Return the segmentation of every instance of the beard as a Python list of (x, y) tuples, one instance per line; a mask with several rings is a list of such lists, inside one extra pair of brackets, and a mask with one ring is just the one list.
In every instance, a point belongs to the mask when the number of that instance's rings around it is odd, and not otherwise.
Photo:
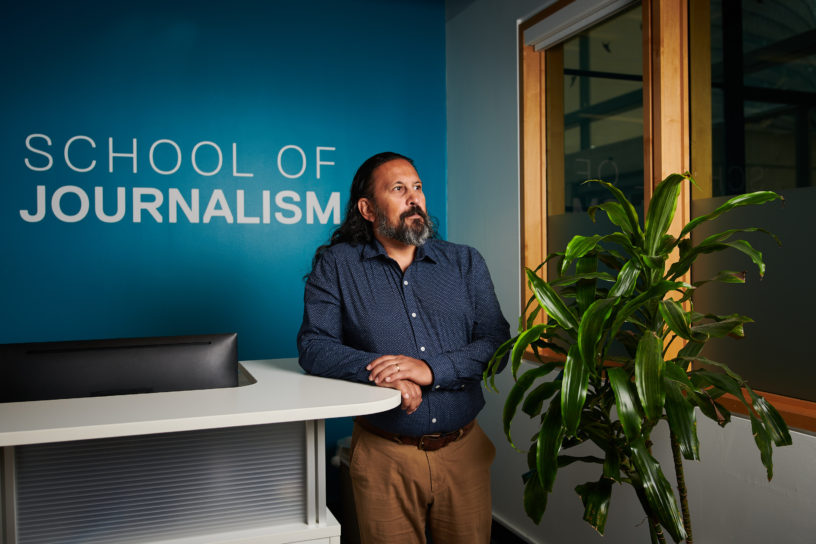
[[(397, 225), (391, 223), (388, 218), (380, 209), (375, 206), (374, 210), (376, 214), (376, 218), (375, 227), (380, 234), (384, 236), (405, 244), (415, 246), (420, 246), (424, 244), (426, 240), (432, 236), (434, 225), (432, 221), (424, 211), (420, 208), (415, 206), (404, 212), (400, 216)], [(420, 218), (415, 218), (408, 222), (407, 218), (412, 216), (417, 216)]]

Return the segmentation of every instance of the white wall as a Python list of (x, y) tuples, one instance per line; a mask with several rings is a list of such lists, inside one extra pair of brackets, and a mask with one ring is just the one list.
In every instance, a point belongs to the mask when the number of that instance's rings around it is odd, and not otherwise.
[[(517, 49), (516, 22), (552, 3), (544, 0), (461, 0), (448, 0), (449, 18), (446, 27), (448, 194), (448, 239), (477, 246), (487, 260), (503, 310), (512, 328), (517, 322), (520, 296)], [(749, 543), (813, 543), (816, 535), (816, 436), (793, 432), (794, 446), (774, 450), (775, 478), (768, 484), (747, 421), (737, 418), (723, 431), (706, 420), (699, 423), (703, 462), (686, 464), (695, 541), (699, 544), (732, 542)], [(503, 396), (487, 392), (488, 404), (479, 419), (499, 450), (493, 471), (494, 515), (532, 543), (581, 542), (628, 543), (648, 541), (648, 531), (633, 492), (627, 487), (615, 487), (605, 536), (602, 540), (582, 519), (582, 504), (572, 488), (585, 481), (598, 479), (594, 470), (574, 466), (561, 471), (540, 527), (526, 518), (521, 504), (521, 474), (527, 470), (524, 456), (512, 450), (503, 437), (500, 421)], [(522, 439), (532, 434), (533, 427), (523, 414), (514, 433)], [(506, 393), (512, 381), (506, 373), (497, 381), (501, 392)], [(670, 453), (656, 449), (656, 455), (669, 467)]]

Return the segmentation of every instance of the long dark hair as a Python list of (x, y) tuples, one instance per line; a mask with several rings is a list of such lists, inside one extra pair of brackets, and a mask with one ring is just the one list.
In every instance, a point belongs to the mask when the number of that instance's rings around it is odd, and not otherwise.
[(383, 152), (370, 157), (359, 167), (354, 176), (352, 183), (344, 221), (332, 234), (328, 243), (318, 247), (312, 261), (312, 269), (316, 264), (324, 251), (328, 248), (339, 243), (347, 242), (354, 244), (360, 244), (369, 243), (373, 238), (373, 225), (361, 215), (358, 208), (358, 201), (362, 198), (373, 199), (372, 175), (375, 169), (388, 162), (399, 159), (404, 160), (413, 165), (413, 160), (400, 154), (392, 152)]

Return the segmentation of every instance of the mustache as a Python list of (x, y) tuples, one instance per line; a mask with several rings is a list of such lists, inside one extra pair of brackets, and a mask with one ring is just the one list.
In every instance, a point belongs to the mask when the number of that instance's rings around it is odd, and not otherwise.
[(400, 219), (401, 221), (413, 215), (417, 215), (421, 218), (427, 223), (428, 221), (428, 217), (424, 210), (417, 206), (413, 206), (408, 210), (407, 210), (400, 215)]

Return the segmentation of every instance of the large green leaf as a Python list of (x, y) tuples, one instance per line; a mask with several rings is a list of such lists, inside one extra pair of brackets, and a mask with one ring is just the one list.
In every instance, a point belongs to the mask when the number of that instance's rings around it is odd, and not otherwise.
[(612, 184), (601, 180), (589, 180), (585, 183), (591, 182), (600, 184), (607, 188), (613, 195), (617, 201), (621, 206), (626, 218), (625, 224), (619, 225), (628, 235), (632, 237), (634, 243), (639, 243), (643, 236), (638, 217), (637, 211), (621, 190)]
[(689, 379), (685, 369), (675, 362), (673, 361), (666, 361), (664, 367), (664, 378), (672, 380), (677, 382), (686, 389), (695, 389), (695, 387)]
[(676, 542), (686, 539), (686, 535), (682, 519), (678, 510), (676, 500), (671, 488), (662, 471), (659, 464), (650, 454), (642, 438), (631, 444), (631, 457), (641, 481), (642, 489), (649, 505), (657, 516), (659, 521)]
[[(765, 229), (757, 227), (749, 227), (745, 228), (738, 228), (730, 229), (714, 234), (708, 236), (699, 243), (702, 245), (725, 242), (730, 239), (734, 234), (741, 233), (747, 233), (760, 232), (766, 234), (772, 238), (777, 244), (781, 246), (781, 240), (773, 233)], [(694, 247), (690, 245), (689, 246), (681, 249), (681, 254), (683, 254)]]
[(772, 444), (770, 435), (765, 427), (759, 419), (751, 413), (750, 415), (752, 431), (757, 446), (759, 450), (762, 463), (766, 467), (767, 478), (770, 482), (773, 476)]
[(523, 502), (525, 513), (537, 524), (539, 524), (546, 509), (547, 505), (548, 492), (542, 486), (540, 480), (535, 472), (532, 472), (525, 481), (523, 496)]
[(753, 407), (765, 425), (770, 437), (777, 446), (783, 446), (792, 444), (792, 440), (787, 425), (782, 417), (774, 407), (764, 398), (756, 395), (748, 388), (749, 392), (753, 399)]
[(693, 405), (682, 394), (679, 387), (672, 380), (664, 380), (666, 387), (666, 402), (665, 406), (668, 422), (672, 432), (678, 440), (683, 457), (692, 460), (699, 460), (699, 440), (696, 431), (696, 417)]
[[(531, 328), (535, 325), (535, 321), (542, 308), (540, 305), (536, 304), (532, 312), (527, 317), (524, 321), (524, 314), (520, 315), (519, 326), (519, 332), (523, 332), (523, 330)], [(534, 295), (530, 297), (530, 301), (537, 301)], [(525, 308), (525, 314), (528, 308)], [(528, 307), (530, 303), (528, 300)]]
[(712, 398), (708, 392), (704, 392), (689, 394), (688, 399), (696, 406), (700, 408), (702, 414), (718, 424), (721, 427), (725, 427), (730, 421), (730, 412), (723, 406)]
[(646, 331), (639, 341), (635, 359), (635, 382), (639, 397), (646, 417), (651, 420), (656, 420), (661, 417), (665, 400), (665, 393), (663, 381), (663, 371), (664, 363), (662, 355), (662, 342), (652, 331)]
[(597, 374), (601, 362), (598, 357), (598, 346), (607, 330), (605, 326), (610, 314), (618, 299), (614, 298), (597, 299), (584, 313), (580, 322), (577, 341), (580, 351), (580, 356), (584, 363), (592, 374)]
[(629, 219), (622, 205), (619, 202), (609, 201), (598, 205), (594, 205), (588, 208), (587, 212), (594, 223), (596, 221), (595, 217), (597, 210), (601, 210), (606, 213), (611, 223), (621, 228), (623, 231), (631, 236), (633, 234), (629, 220)]
[(505, 435), (512, 446), (518, 450), (512, 439), (510, 430), (512, 421), (517, 411), (518, 406), (527, 390), (529, 389), (536, 379), (543, 377), (553, 371), (557, 366), (553, 363), (549, 363), (544, 365), (538, 366), (523, 373), (518, 379), (509, 392), (503, 410), (503, 426)]
[(531, 270), (528, 268), (526, 272), (530, 286), (537, 299), (541, 305), (554, 320), (563, 328), (569, 331), (578, 329), (578, 319), (552, 287), (539, 277)]
[(743, 324), (747, 322), (753, 322), (753, 320), (744, 316), (736, 316), (709, 323), (704, 323), (692, 326), (690, 330), (694, 333), (702, 334), (710, 338), (717, 338), (729, 335), (740, 337), (744, 336)]
[(731, 242), (725, 242), (724, 245), (737, 250), (748, 256), (757, 267), (759, 272), (760, 277), (763, 277), (765, 272), (765, 265), (762, 253), (751, 246), (750, 243), (745, 240), (736, 240)]
[[(723, 407), (714, 401), (707, 391), (700, 389), (691, 381), (683, 368), (678, 364), (672, 361), (667, 361), (664, 368), (664, 379), (670, 380), (683, 389), (686, 393), (686, 398), (688, 402), (700, 408), (701, 412), (707, 417), (718, 423), (721, 426), (725, 426), (730, 420), (730, 413)], [(678, 357), (676, 360), (683, 361), (687, 359)], [(707, 386), (707, 382), (700, 382)]]
[(560, 344), (556, 344), (554, 340), (560, 338), (557, 334), (553, 334), (549, 329), (537, 340), (533, 342), (530, 346), (538, 357), (538, 362), (548, 362), (543, 360), (538, 352), (539, 349), (547, 349), (555, 353), (566, 356), (566, 352)]
[(730, 248), (735, 249), (747, 255), (757, 267), (761, 277), (764, 276), (765, 268), (762, 253), (756, 250), (746, 240), (736, 240), (731, 242), (702, 243), (692, 249), (684, 255), (681, 255), (680, 259), (670, 267), (666, 275), (670, 279), (679, 277), (688, 271), (691, 266), (701, 254), (706, 254), (725, 250)]
[[(519, 337), (513, 337), (504, 342), (500, 346), (490, 359), (483, 374), (483, 378), (485, 385), (497, 392), (499, 392), (495, 385), (495, 376), (502, 366), (505, 356), (510, 350), (518, 338)], [(488, 382), (488, 376), (489, 378), (489, 385)]]
[(705, 280), (694, 281), (693, 284), (695, 287), (699, 287), (707, 283), (713, 282), (717, 282), (737, 284), (737, 283), (744, 284), (746, 279), (746, 273), (742, 271), (721, 270), (715, 277)]
[(548, 492), (552, 491), (558, 468), (557, 460), (564, 434), (560, 410), (561, 404), (559, 395), (551, 403), (542, 421), (536, 444), (536, 470), (542, 486)]
[(609, 297), (616, 297), (629, 296), (634, 290), (640, 273), (640, 269), (634, 260), (628, 260), (623, 266), (618, 274), (617, 280), (609, 292)]
[(528, 311), (535, 301), (537, 302), (535, 295), (531, 295), (528, 299), (526, 304), (522, 311), (522, 313), (519, 318), (518, 333), (522, 332), (524, 330), (533, 326), (535, 318), (541, 309), (541, 305), (535, 304), (530, 316), (526, 316)]
[(637, 408), (637, 401), (632, 392), (629, 375), (624, 369), (615, 367), (607, 370), (608, 377), (614, 393), (618, 417), (620, 421), (625, 434), (629, 441), (633, 441), (640, 436), (641, 428), (641, 418)]
[(569, 350), (564, 368), (561, 399), (561, 410), (563, 425), (567, 436), (574, 436), (580, 422), (582, 410), (585, 402), (590, 372), (588, 367), (582, 360), (577, 346), (573, 345)]
[(684, 339), (691, 339), (692, 333), (688, 314), (679, 303), (671, 299), (665, 299), (660, 302), (659, 310), (665, 322), (674, 333)]
[[(578, 304), (579, 312), (583, 312), (592, 304), (595, 299), (596, 291), (596, 281), (593, 279), (581, 279), (576, 286), (576, 300)], [(597, 272), (597, 257), (593, 255), (584, 255), (576, 262), (576, 274), (587, 274)]]
[(645, 221), (644, 237), (645, 248), (648, 255), (657, 256), (661, 243), (670, 226), (676, 210), (678, 197), (681, 189), (680, 184), (688, 178), (684, 175), (676, 174), (671, 174), (656, 187), (650, 201)]
[(637, 259), (642, 258), (643, 253), (640, 247), (634, 245), (629, 237), (622, 233), (618, 232), (614, 232), (603, 237), (602, 242), (616, 244), (623, 248), (630, 258)]
[(582, 485), (576, 486), (575, 490), (581, 498), (585, 509), (583, 519), (589, 523), (599, 534), (603, 535), (607, 518), (612, 489), (612, 480), (606, 478), (602, 478), (596, 482), (588, 482)]
[(529, 345), (540, 337), (543, 331), (547, 328), (547, 324), (539, 324), (525, 331), (519, 335), (513, 347), (510, 358), (511, 360), (511, 368), (513, 377), (517, 378), (518, 369), (521, 363), (525, 351)]
[(676, 238), (670, 234), (665, 234), (662, 239), (660, 245), (658, 249), (658, 255), (665, 259), (665, 257), (671, 252), (678, 242)]
[(588, 237), (575, 235), (568, 244), (566, 249), (564, 258), (561, 267), (561, 274), (563, 275), (573, 261), (582, 257), (591, 251), (594, 250), (598, 243), (604, 236), (596, 235)]
[(644, 263), (646, 269), (656, 272), (662, 272), (665, 268), (665, 264), (667, 255), (662, 255), (662, 254), (655, 257), (646, 255), (642, 255), (641, 262)]
[(522, 405), (522, 411), (530, 417), (534, 417), (540, 414), (542, 410), (543, 403), (561, 389), (562, 380), (557, 379), (551, 382), (545, 382), (538, 385), (526, 396)]
[(745, 403), (747, 407), (750, 407), (745, 400), (742, 394), (741, 387), (742, 384), (734, 378), (723, 373), (701, 369), (692, 371), (689, 376), (693, 383), (712, 386), (728, 393)]
[(711, 220), (734, 208), (749, 205), (757, 205), (778, 199), (782, 199), (782, 196), (771, 191), (759, 191), (736, 196), (730, 199), (710, 213), (696, 218), (689, 222), (681, 231), (680, 239), (703, 222)]
[(606, 272), (590, 272), (579, 274), (571, 275), (559, 278), (555, 280), (548, 282), (552, 287), (563, 287), (572, 285), (585, 280), (600, 280), (613, 283), (617, 280), (613, 276)]
[(603, 472), (603, 476), (616, 482), (621, 482), (621, 474), (620, 469), (621, 461), (620, 457), (622, 453), (615, 446), (605, 451), (606, 456), (604, 461)]

